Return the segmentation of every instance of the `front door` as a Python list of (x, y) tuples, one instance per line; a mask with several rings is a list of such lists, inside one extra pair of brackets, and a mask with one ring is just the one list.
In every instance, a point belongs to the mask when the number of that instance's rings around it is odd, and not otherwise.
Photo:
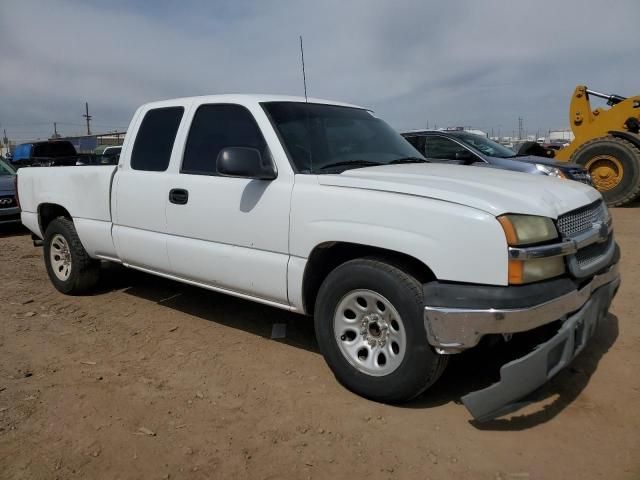
[(273, 161), (266, 142), (252, 114), (244, 106), (233, 104), (204, 104), (195, 109), (179, 170), (169, 175), (167, 193), (174, 192), (174, 198), (168, 197), (166, 210), (169, 260), (173, 273), (189, 280), (238, 293), (243, 293), (280, 303), (287, 303), (287, 281), (289, 208), (294, 176), (287, 172), (270, 181), (219, 176), (216, 167), (217, 154), (225, 147), (252, 147), (260, 151), (265, 162)]

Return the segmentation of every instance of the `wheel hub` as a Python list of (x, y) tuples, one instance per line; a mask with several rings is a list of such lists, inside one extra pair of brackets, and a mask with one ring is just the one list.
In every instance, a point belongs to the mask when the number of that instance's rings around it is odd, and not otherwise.
[(381, 347), (385, 345), (389, 336), (389, 325), (378, 313), (370, 313), (372, 314), (365, 315), (362, 320), (360, 333), (367, 344), (373, 347), (377, 346)]
[(368, 375), (377, 376), (382, 376), (390, 374), (402, 363), (407, 347), (407, 339), (404, 325), (401, 317), (396, 309), (389, 300), (380, 294), (371, 290), (359, 289), (348, 293), (338, 302), (334, 315), (334, 326), (335, 337), (339, 348), (345, 359), (357, 370)]
[(61, 235), (57, 234), (52, 238), (50, 246), (50, 262), (53, 272), (59, 280), (65, 281), (69, 278), (72, 266), (72, 258), (69, 246), (65, 238)]
[(622, 180), (624, 174), (622, 163), (615, 157), (611, 155), (599, 155), (594, 157), (586, 163), (585, 167), (589, 172), (591, 174), (594, 185), (600, 191), (606, 191), (615, 188)]

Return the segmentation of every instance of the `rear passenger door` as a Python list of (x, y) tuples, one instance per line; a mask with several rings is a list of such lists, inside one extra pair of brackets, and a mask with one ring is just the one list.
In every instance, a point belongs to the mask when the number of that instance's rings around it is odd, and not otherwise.
[(228, 147), (245, 147), (257, 149), (262, 155), (263, 162), (273, 162), (268, 146), (253, 114), (244, 106), (237, 104), (203, 104), (195, 107), (180, 166), (171, 174), (165, 193), (172, 191), (181, 193), (181, 198), (168, 199), (167, 208), (168, 251), (172, 270), (180, 277), (206, 285), (279, 303), (287, 303), (287, 288), (288, 238), (290, 199), (293, 186), (293, 175), (279, 171), (277, 178), (269, 181), (246, 178), (234, 178), (219, 176), (216, 167), (216, 160), (221, 149)]
[(127, 264), (138, 268), (161, 272), (170, 272), (167, 250), (166, 223), (166, 214), (167, 192), (169, 179), (166, 171), (170, 162), (177, 132), (184, 113), (183, 106), (171, 106), (162, 108), (152, 108), (142, 115), (132, 148), (125, 148), (124, 153), (130, 158), (124, 158), (117, 170), (112, 191), (113, 236), (118, 256)]

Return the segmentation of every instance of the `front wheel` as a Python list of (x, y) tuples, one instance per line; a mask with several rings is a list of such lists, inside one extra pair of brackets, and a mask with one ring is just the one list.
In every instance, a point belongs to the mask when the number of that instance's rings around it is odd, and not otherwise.
[(100, 262), (89, 257), (82, 244), (72, 221), (63, 217), (59, 217), (51, 222), (45, 232), (43, 245), (45, 265), (50, 279), (56, 289), (65, 294), (74, 295), (85, 293), (97, 284), (99, 277)]
[(321, 352), (337, 379), (347, 388), (353, 392), (376, 401), (395, 403), (410, 400), (424, 391), (436, 381), (444, 371), (448, 357), (436, 353), (428, 343), (423, 318), (424, 301), (420, 283), (401, 269), (377, 259), (358, 259), (347, 262), (338, 267), (325, 279), (318, 294), (315, 311), (315, 330)]

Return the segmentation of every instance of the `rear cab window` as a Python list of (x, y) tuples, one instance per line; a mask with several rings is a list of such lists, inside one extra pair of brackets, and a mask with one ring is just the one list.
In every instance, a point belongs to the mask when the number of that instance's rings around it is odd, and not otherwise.
[(185, 109), (181, 106), (152, 109), (147, 111), (138, 130), (131, 155), (131, 168), (135, 170), (165, 172), (169, 165), (171, 154), (178, 129)]

